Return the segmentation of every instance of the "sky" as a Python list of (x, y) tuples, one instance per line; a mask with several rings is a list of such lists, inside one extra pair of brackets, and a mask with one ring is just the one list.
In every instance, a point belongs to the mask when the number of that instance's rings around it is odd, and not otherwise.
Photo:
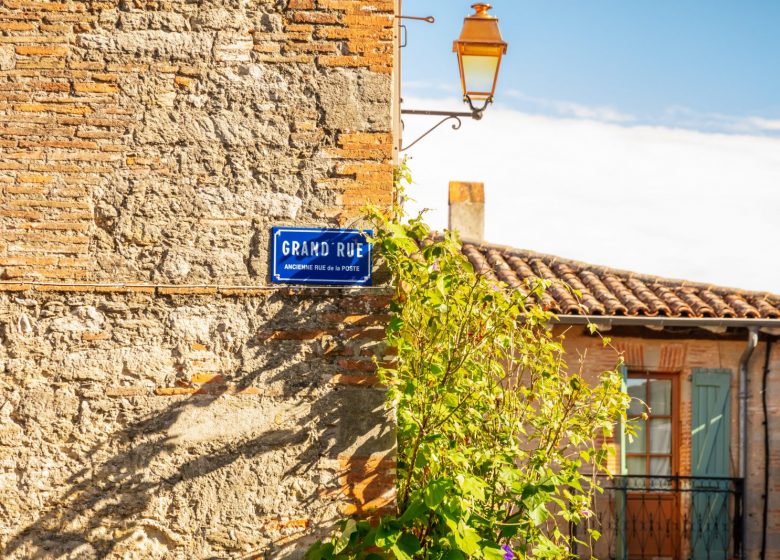
[[(467, 121), (455, 132), (446, 123), (406, 153), (415, 180), (409, 212), (429, 207), (428, 221), (436, 230), (447, 227), (447, 183), (451, 180), (483, 181), (486, 186), (486, 241), (644, 273), (780, 294), (780, 35), (774, 31), (780, 19), (780, 2), (773, 0), (697, 0), (638, 2), (619, 0), (495, 0), (493, 9), (510, 49), (502, 65), (495, 102), (480, 121)], [(471, 3), (458, 0), (403, 0), (404, 14), (436, 17), (435, 25), (407, 20), (407, 47), (403, 49), (403, 96), (405, 109), (461, 109), (456, 57), (450, 50)], [(404, 136), (407, 144), (436, 122), (430, 118), (406, 116)]]

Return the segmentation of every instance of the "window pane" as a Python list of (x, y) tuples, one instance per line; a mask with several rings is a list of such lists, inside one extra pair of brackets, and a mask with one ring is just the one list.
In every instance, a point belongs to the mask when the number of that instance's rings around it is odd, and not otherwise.
[(650, 380), (649, 389), (649, 405), (651, 409), (651, 414), (656, 415), (671, 415), (672, 411), (671, 404), (671, 393), (672, 385), (671, 380), (656, 380)]
[(636, 435), (626, 437), (626, 447), (627, 453), (633, 454), (646, 453), (646, 441), (645, 426), (646, 422), (642, 420), (629, 421), (629, 426), (633, 427)]
[(628, 417), (636, 417), (647, 411), (644, 402), (647, 397), (646, 392), (646, 379), (627, 379), (627, 388), (628, 394), (632, 397), (628, 411)]
[(646, 457), (627, 457), (626, 461), (627, 475), (646, 475)]
[(662, 458), (651, 458), (650, 463), (650, 474), (654, 476), (671, 476), (671, 460), (667, 456)]
[(671, 454), (672, 450), (672, 445), (671, 438), (672, 434), (671, 429), (672, 427), (670, 419), (650, 419), (650, 432), (649, 436), (650, 444), (650, 452), (654, 454)]

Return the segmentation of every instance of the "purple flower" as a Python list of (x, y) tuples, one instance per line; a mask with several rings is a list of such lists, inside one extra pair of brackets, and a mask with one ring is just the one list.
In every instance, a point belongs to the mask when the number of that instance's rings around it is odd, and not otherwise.
[(515, 556), (508, 544), (505, 544), (501, 546), (505, 553), (504, 556), (504, 560), (514, 560)]

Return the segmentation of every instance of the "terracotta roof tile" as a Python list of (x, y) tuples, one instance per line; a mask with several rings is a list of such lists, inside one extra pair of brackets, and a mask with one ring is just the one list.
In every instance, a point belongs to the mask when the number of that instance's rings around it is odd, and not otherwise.
[(488, 262), (497, 275), (499, 279), (514, 289), (519, 289), (525, 291), (520, 280), (498, 250), (490, 250), (487, 254), (487, 258)]
[(605, 285), (609, 288), (612, 293), (615, 294), (626, 307), (629, 315), (649, 315), (649, 310), (648, 306), (635, 296), (616, 275), (607, 272), (603, 277)]
[(713, 310), (715, 316), (727, 318), (732, 318), (737, 316), (737, 313), (719, 296), (708, 289), (699, 290), (699, 295), (703, 301), (705, 301)]
[(768, 301), (766, 297), (760, 296), (753, 296), (748, 298), (759, 313), (759, 317), (766, 318), (780, 318), (780, 301), (776, 302), (774, 306)]
[(607, 315), (626, 315), (628, 310), (608, 288), (595, 272), (588, 270), (581, 270), (579, 276), (590, 289), (594, 295), (604, 306)]
[(502, 281), (512, 288), (526, 293), (538, 277), (550, 281), (550, 286), (540, 300), (543, 307), (557, 313), (570, 314), (690, 317), (780, 319), (780, 295), (747, 291), (662, 278), (602, 267), (514, 248), (465, 242), (462, 250), (477, 271), (494, 281)]
[(752, 305), (746, 301), (743, 297), (738, 294), (727, 294), (724, 298), (726, 303), (732, 308), (739, 317), (746, 318), (761, 318), (761, 312)]
[[(531, 287), (531, 285), (538, 276), (529, 265), (528, 262), (513, 255), (508, 255), (507, 261), (521, 280), (525, 286)], [(541, 303), (544, 309), (551, 310), (557, 309), (557, 305), (555, 301), (549, 293), (545, 292), (543, 295)]]
[(670, 306), (666, 303), (645, 283), (633, 277), (626, 279), (626, 284), (640, 300), (647, 305), (646, 316), (668, 315), (672, 314)]
[(693, 309), (682, 299), (677, 296), (673, 290), (668, 287), (658, 283), (656, 283), (651, 287), (654, 291), (662, 300), (666, 304), (670, 307), (671, 312), (668, 316), (687, 317), (691, 317), (695, 315)]
[(498, 279), (490, 265), (487, 261), (482, 252), (472, 245), (463, 245), (463, 252), (469, 260), (477, 273), (485, 275), (488, 279), (496, 281)]
[(561, 281), (551, 269), (540, 259), (533, 259), (531, 262), (532, 266), (536, 271), (538, 276), (551, 282), (550, 286), (547, 291), (551, 294), (555, 301), (560, 312), (567, 314), (576, 314), (580, 312), (580, 306), (570, 291)]
[(716, 315), (715, 311), (700, 297), (696, 294), (694, 290), (684, 287), (675, 290), (676, 294), (689, 305), (696, 317), (715, 317)]
[(566, 263), (556, 263), (553, 267), (559, 278), (569, 286), (580, 293), (579, 299), (581, 305), (587, 314), (596, 315), (603, 315), (605, 312), (605, 308), (583, 283), (577, 275), (576, 270)]

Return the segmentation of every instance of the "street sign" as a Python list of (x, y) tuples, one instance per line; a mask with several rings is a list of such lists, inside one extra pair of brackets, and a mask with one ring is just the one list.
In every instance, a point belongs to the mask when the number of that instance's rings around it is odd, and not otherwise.
[(275, 283), (317, 284), (328, 285), (371, 285), (372, 261), (372, 248), (365, 235), (372, 235), (372, 231), (368, 230), (312, 228), (272, 227), (271, 281)]

